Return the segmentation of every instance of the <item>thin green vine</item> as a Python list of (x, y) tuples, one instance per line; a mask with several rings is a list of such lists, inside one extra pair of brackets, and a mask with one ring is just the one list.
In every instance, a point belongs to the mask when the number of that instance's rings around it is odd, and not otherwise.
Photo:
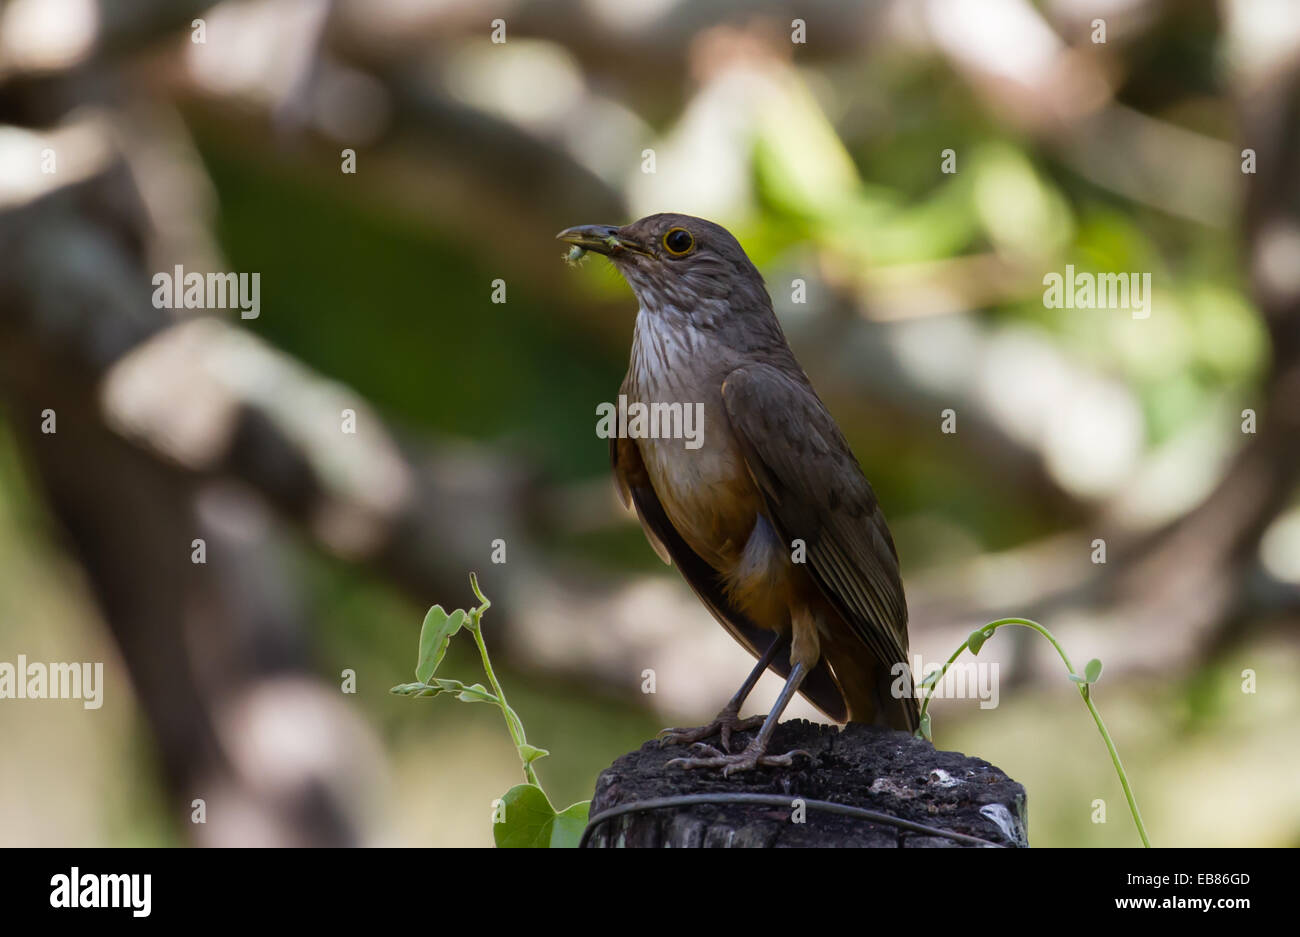
[(926, 676), (920, 685), (927, 691), (922, 701), (919, 734), (926, 739), (930, 738), (929, 704), (934, 695), (934, 689), (963, 651), (968, 650), (976, 656), (987, 639), (991, 638), (996, 630), (1004, 626), (1019, 626), (1029, 628), (1046, 638), (1056, 650), (1067, 668), (1070, 680), (1075, 683), (1084, 702), (1091, 714), (1106, 745), (1123, 790), (1138, 833), (1145, 847), (1151, 846), (1134, 794), (1117, 750), (1100, 714), (1091, 698), (1090, 686), (1100, 678), (1102, 667), (1100, 660), (1094, 658), (1088, 662), (1083, 676), (1076, 672), (1063, 647), (1048, 629), (1034, 621), (1022, 618), (1005, 618), (990, 623), (976, 630), (957, 648), (940, 669)]
[[(495, 704), (501, 712), (521, 762), (525, 783), (512, 788), (494, 802), (494, 838), (498, 846), (561, 847), (577, 845), (586, 824), (589, 802), (584, 800), (557, 812), (542, 786), (532, 763), (550, 753), (527, 742), (523, 721), (509, 704), (491, 663), (482, 631), (482, 616), (492, 605), (480, 589), (476, 576), (471, 573), (470, 584), (481, 605), (467, 611), (459, 609), (447, 614), (438, 604), (429, 609), (421, 628), (415, 682), (392, 687), (391, 693), (412, 698), (433, 697), (449, 694), (464, 702), (485, 702)], [(452, 637), (464, 627), (473, 635), (491, 689), (480, 684), (467, 685), (458, 680), (434, 676)]]

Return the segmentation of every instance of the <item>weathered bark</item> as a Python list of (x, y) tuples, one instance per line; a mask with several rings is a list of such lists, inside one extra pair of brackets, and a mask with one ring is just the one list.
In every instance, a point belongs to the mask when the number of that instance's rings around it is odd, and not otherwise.
[[(942, 751), (901, 731), (856, 724), (842, 729), (795, 719), (778, 726), (770, 751), (807, 750), (809, 758), (797, 757), (791, 767), (766, 767), (725, 778), (716, 770), (686, 770), (667, 762), (687, 753), (682, 746), (661, 747), (654, 740), (620, 758), (598, 777), (590, 817), (622, 805), (684, 795), (749, 793), (778, 795), (789, 802), (782, 805), (704, 805), (672, 806), (622, 814), (596, 824), (588, 843), (589, 847), (837, 847), (910, 848), (968, 846), (977, 844), (818, 810), (809, 802), (818, 800), (868, 809), (910, 822), (1007, 846), (1028, 846), (1025, 789), (989, 763), (954, 752)], [(746, 733), (732, 739), (736, 751), (750, 739)], [(807, 804), (800, 819), (799, 800)]]

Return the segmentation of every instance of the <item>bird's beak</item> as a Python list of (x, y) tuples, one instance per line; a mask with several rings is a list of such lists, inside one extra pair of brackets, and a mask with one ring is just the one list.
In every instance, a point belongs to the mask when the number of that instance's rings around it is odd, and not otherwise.
[(610, 256), (626, 251), (633, 251), (639, 253), (647, 253), (639, 243), (618, 234), (619, 228), (607, 225), (581, 225), (564, 229), (556, 236), (558, 240), (590, 251)]

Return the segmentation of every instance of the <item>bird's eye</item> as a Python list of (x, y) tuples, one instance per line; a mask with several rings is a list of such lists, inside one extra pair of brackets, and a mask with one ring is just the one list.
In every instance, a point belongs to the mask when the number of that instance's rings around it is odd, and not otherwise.
[(665, 248), (672, 256), (683, 256), (691, 251), (695, 245), (694, 238), (686, 229), (679, 227), (671, 228), (664, 236), (663, 243)]

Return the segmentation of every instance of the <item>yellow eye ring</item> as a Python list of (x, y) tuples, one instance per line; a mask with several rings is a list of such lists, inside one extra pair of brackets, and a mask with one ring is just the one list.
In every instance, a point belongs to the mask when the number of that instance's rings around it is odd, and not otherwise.
[(695, 240), (688, 230), (681, 227), (673, 227), (663, 237), (662, 242), (665, 249), (670, 255), (678, 257), (683, 256), (691, 252), (695, 246)]

